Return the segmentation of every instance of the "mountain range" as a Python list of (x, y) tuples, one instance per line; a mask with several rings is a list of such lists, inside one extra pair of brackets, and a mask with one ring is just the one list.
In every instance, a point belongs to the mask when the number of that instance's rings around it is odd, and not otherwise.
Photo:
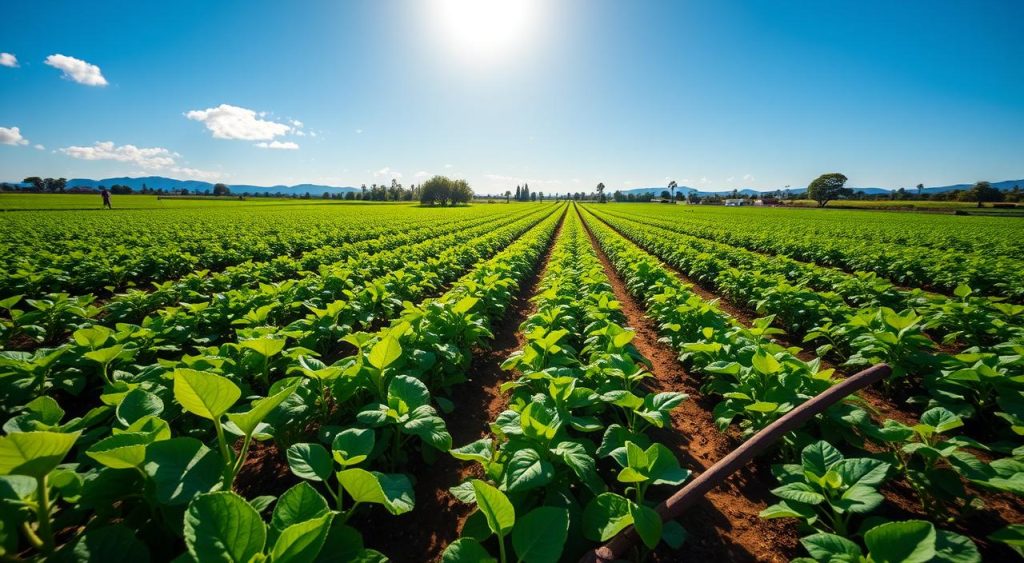
[[(732, 195), (733, 190), (713, 191), (704, 191), (686, 186), (677, 186), (676, 192), (688, 196), (693, 193), (700, 197), (716, 196), (725, 197)], [(922, 192), (930, 194), (970, 189), (973, 183), (926, 187)], [(620, 190), (623, 194), (652, 194), (657, 195), (668, 189), (662, 185), (661, 187), (649, 187)], [(992, 186), (1000, 190), (1008, 191), (1019, 185), (1024, 190), (1024, 179), (995, 182), (991, 182)], [(895, 190), (890, 188), (872, 187), (863, 187), (847, 186), (856, 191), (861, 191), (869, 195), (887, 194)], [(752, 188), (737, 189), (738, 195), (757, 196), (774, 193), (776, 189), (757, 190)], [(795, 194), (803, 193), (807, 188), (799, 187), (777, 188), (783, 192), (787, 190)], [(916, 192), (916, 187), (906, 187), (907, 191)]]
[[(191, 192), (213, 190), (214, 183), (194, 180), (181, 180), (159, 176), (146, 177), (118, 177), (95, 180), (82, 178), (68, 179), (67, 189), (78, 187), (95, 188), (102, 185), (108, 187), (116, 184), (128, 186), (134, 191), (140, 191), (144, 186), (150, 189), (161, 189), (168, 191), (187, 189)], [(313, 196), (320, 196), (324, 193), (339, 194), (350, 192), (359, 192), (360, 188), (349, 186), (333, 186), (309, 184), (260, 186), (239, 184), (235, 185), (229, 184), (232, 193), (270, 194), (303, 195), (308, 192)], [(676, 192), (688, 195), (693, 192), (702, 197), (711, 196), (727, 196), (732, 194), (732, 190), (712, 191), (705, 191), (686, 186), (678, 186)], [(967, 190), (974, 184), (953, 184), (953, 185), (925, 187), (924, 193), (939, 193), (957, 190)], [(626, 194), (640, 194), (649, 193), (657, 195), (668, 188), (663, 186), (618, 190)], [(1016, 186), (1024, 187), (1024, 179), (991, 182), (998, 189), (1007, 191)], [(876, 187), (851, 187), (851, 189), (873, 195), (889, 193), (893, 189)], [(755, 196), (775, 192), (776, 189), (757, 190), (752, 188), (744, 188), (737, 190), (740, 195)], [(791, 188), (778, 188), (795, 193), (802, 193), (806, 188)], [(907, 191), (916, 191), (915, 187), (907, 187)], [(616, 190), (608, 190), (609, 195)]]

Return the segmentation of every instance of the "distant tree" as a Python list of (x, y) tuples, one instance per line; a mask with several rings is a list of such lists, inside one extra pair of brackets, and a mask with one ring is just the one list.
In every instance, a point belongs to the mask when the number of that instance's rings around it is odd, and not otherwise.
[(984, 202), (996, 202), (1003, 201), (1005, 196), (1001, 190), (992, 186), (990, 182), (986, 181), (977, 181), (970, 189), (967, 193), (970, 201), (977, 201), (977, 208), (981, 208)]
[(225, 196), (230, 195), (231, 192), (228, 186), (222, 183), (216, 183), (213, 188), (213, 196)]
[(669, 182), (668, 186), (670, 193), (670, 198), (675, 201), (675, 191), (678, 186), (675, 180)]
[(825, 207), (829, 201), (837, 198), (851, 195), (852, 191), (844, 186), (848, 178), (840, 173), (828, 173), (820, 176), (810, 183), (807, 189), (807, 196), (817, 202), (819, 207)]
[(474, 194), (468, 182), (465, 179), (451, 180), (451, 185), (451, 201), (452, 205), (463, 203), (467, 204), (472, 201)]
[(29, 184), (32, 186), (31, 190), (39, 192), (43, 191), (45, 184), (42, 178), (38, 177), (28, 177), (23, 180), (23, 183)]
[(924, 184), (920, 183), (916, 185), (917, 193), (918, 196), (922, 196), (924, 192)]
[(602, 203), (605, 203), (605, 199), (604, 194), (605, 186), (602, 181), (602, 183), (600, 183), (596, 186), (596, 190), (598, 194), (599, 201)]
[(537, 193), (535, 192), (530, 194), (530, 201), (535, 202), (537, 201)]
[(511, 190), (506, 190), (504, 193), (504, 194), (506, 198), (506, 203), (510, 203), (510, 199), (512, 194)]
[(441, 176), (435, 176), (421, 184), (421, 198), (420, 200), (422, 204), (431, 205), (439, 204), (443, 206), (446, 205), (451, 196), (451, 182), (448, 178)]
[(667, 200), (671, 199), (672, 195), (669, 191), (670, 190), (663, 190), (660, 195), (663, 200)]
[(362, 184), (361, 187), (360, 200), (365, 200), (366, 196), (367, 188), (365, 184)]

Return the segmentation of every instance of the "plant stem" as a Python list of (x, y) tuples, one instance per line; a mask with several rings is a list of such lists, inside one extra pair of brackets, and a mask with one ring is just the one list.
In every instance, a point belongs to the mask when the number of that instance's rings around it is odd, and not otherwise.
[(244, 439), (242, 447), (238, 458), (234, 463), (231, 475), (231, 479), (229, 485), (233, 486), (233, 481), (239, 472), (247, 456), (252, 440), (252, 435), (246, 435)]
[(232, 486), (233, 476), (231, 472), (233, 465), (233, 459), (225, 438), (224, 433), (220, 420), (214, 419), (214, 424), (220, 450), (223, 460), (224, 465), (223, 486), (226, 490), (230, 490)]
[(499, 549), (500, 561), (502, 563), (506, 563), (506, 551), (504, 541), (504, 536), (500, 534), (498, 536)]
[(50, 502), (48, 490), (47, 476), (45, 475), (37, 479), (38, 506), (37, 508), (38, 530), (41, 537), (42, 544), (40, 548), (44, 553), (49, 554), (53, 552), (54, 548), (54, 539), (51, 525)]

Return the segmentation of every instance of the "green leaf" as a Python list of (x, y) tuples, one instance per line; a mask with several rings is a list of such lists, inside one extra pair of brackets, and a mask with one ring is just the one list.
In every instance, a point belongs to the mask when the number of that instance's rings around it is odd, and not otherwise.
[(179, 368), (174, 370), (174, 396), (186, 411), (201, 417), (212, 420), (217, 420), (233, 406), (241, 396), (241, 390), (227, 378), (208, 372), (202, 372), (190, 369)]
[(83, 356), (88, 359), (92, 360), (102, 365), (106, 365), (110, 363), (120, 355), (124, 350), (124, 345), (118, 344), (113, 346), (97, 350), (86, 352)]
[(254, 433), (259, 424), (273, 411), (282, 403), (291, 396), (294, 391), (299, 387), (300, 383), (297, 383), (271, 396), (253, 401), (251, 410), (241, 413), (231, 413), (227, 415), (228, 420), (235, 424), (241, 431), (243, 435), (250, 436)]
[(428, 405), (430, 397), (429, 391), (423, 382), (413, 377), (405, 375), (396, 375), (388, 386), (388, 404), (400, 414), (406, 414), (419, 407)]
[(407, 476), (402, 474), (391, 475), (375, 472), (371, 472), (357, 468), (342, 470), (337, 475), (338, 481), (349, 495), (358, 502), (381, 504), (393, 515), (399, 515), (411, 511), (414, 505), (414, 498), (412, 485)]
[(433, 407), (429, 405), (422, 405), (413, 410), (409, 416), (409, 420), (402, 424), (401, 430), (405, 433), (415, 435), (436, 449), (444, 452), (450, 449), (452, 440), (444, 420), (437, 415)]
[(560, 560), (568, 534), (569, 524), (569, 513), (567, 509), (558, 507), (544, 506), (535, 509), (526, 514), (514, 527), (512, 531), (512, 543), (519, 560), (528, 563), (554, 563)]
[(186, 504), (199, 494), (208, 492), (221, 483), (224, 464), (219, 455), (194, 438), (184, 437), (155, 442), (147, 446), (144, 470), (154, 483), (157, 500), (162, 504), (173, 505)]
[(73, 338), (76, 344), (80, 346), (87, 347), (94, 350), (104, 345), (113, 333), (110, 328), (100, 325), (93, 325), (93, 326), (76, 330), (73, 334)]
[(484, 481), (478, 480), (472, 481), (478, 508), (484, 516), (491, 531), (503, 537), (514, 527), (516, 519), (514, 507), (504, 493)]
[(0, 438), (0, 475), (23, 475), (39, 479), (48, 474), (60, 464), (79, 438), (80, 433), (67, 434), (43, 431), (17, 432)]
[(943, 433), (963, 426), (963, 422), (961, 418), (946, 408), (941, 407), (937, 407), (928, 410), (922, 414), (920, 419), (921, 423), (926, 424), (934, 428), (936, 433)]
[(523, 448), (514, 452), (506, 465), (504, 478), (505, 488), (508, 492), (521, 492), (546, 485), (554, 475), (554, 469), (550, 462), (542, 458), (538, 452), (531, 448)]
[(118, 421), (125, 426), (129, 426), (140, 419), (149, 416), (159, 416), (164, 411), (164, 403), (159, 397), (140, 388), (135, 388), (130, 391), (123, 397), (116, 410), (116, 414)]
[(957, 297), (962, 298), (968, 297), (972, 293), (972, 289), (968, 285), (964, 284), (959, 284), (954, 290), (953, 294)]
[(86, 451), (86, 455), (106, 466), (115, 469), (125, 469), (139, 467), (145, 462), (147, 445), (153, 442), (153, 436), (148, 433), (123, 433), (108, 437), (95, 443)]
[(452, 312), (458, 315), (461, 315), (468, 312), (479, 302), (479, 298), (470, 296), (462, 298), (462, 299), (451, 308)]
[(781, 370), (781, 364), (771, 355), (767, 353), (762, 349), (758, 349), (752, 358), (752, 364), (754, 368), (762, 374), (771, 375), (776, 373)]
[(382, 370), (391, 365), (401, 357), (402, 351), (400, 343), (394, 336), (388, 335), (381, 339), (374, 345), (369, 354), (369, 360), (370, 364), (378, 369)]
[(289, 447), (287, 451), (287, 459), (292, 473), (301, 478), (316, 481), (326, 481), (330, 476), (333, 470), (331, 456), (323, 445), (312, 443), (298, 443)]
[(464, 537), (449, 544), (444, 551), (441, 558), (442, 563), (493, 563), (497, 560), (489, 554), (484, 547), (476, 539)]
[(936, 554), (935, 547), (937, 536), (934, 526), (929, 522), (917, 520), (890, 522), (877, 526), (865, 533), (864, 540), (872, 560), (877, 563), (925, 563), (932, 560)]
[(309, 562), (313, 561), (321, 550), (330, 531), (333, 514), (325, 513), (322, 516), (294, 524), (282, 530), (274, 544), (270, 559), (275, 563)]
[(857, 544), (850, 540), (837, 535), (825, 533), (817, 533), (805, 537), (800, 540), (802, 544), (814, 560), (823, 561), (843, 560), (854, 561), (859, 561), (861, 554), (861, 549)]
[(654, 510), (648, 507), (631, 502), (629, 505), (629, 510), (633, 520), (633, 524), (637, 532), (646, 546), (652, 550), (656, 547), (661, 538), (662, 532), (662, 521), (660, 515)]
[(843, 459), (842, 454), (832, 445), (824, 441), (819, 441), (804, 448), (801, 456), (804, 470), (810, 472), (818, 477), (824, 476), (832, 465)]
[(349, 428), (335, 435), (332, 446), (334, 460), (342, 466), (354, 465), (366, 460), (375, 447), (375, 433), (372, 429), (354, 428)]
[(604, 493), (592, 499), (585, 508), (583, 514), (583, 534), (588, 539), (602, 542), (606, 541), (634, 522), (629, 507), (630, 501), (619, 495), (612, 493)]
[(325, 499), (307, 482), (301, 482), (284, 492), (277, 502), (272, 514), (271, 525), (279, 531), (296, 524), (317, 518), (329, 512), (329, 508)]
[(284, 348), (286, 342), (284, 338), (274, 338), (267, 337), (263, 338), (240, 341), (239, 346), (255, 351), (265, 358), (269, 358), (281, 352)]
[(486, 463), (490, 462), (493, 456), (493, 442), (491, 438), (483, 438), (459, 448), (450, 449), (449, 453), (457, 459), (465, 461), (477, 461), (481, 463)]
[(663, 523), (662, 536), (662, 540), (672, 549), (677, 550), (681, 548), (687, 539), (687, 532), (676, 520), (670, 520)]
[(771, 492), (780, 498), (810, 505), (817, 505), (825, 501), (825, 497), (821, 494), (813, 489), (810, 485), (805, 482), (794, 482), (775, 488)]
[(936, 544), (936, 556), (935, 560), (944, 563), (980, 563), (982, 559), (976, 545), (967, 537), (951, 532), (943, 530), (938, 530)]
[(266, 541), (267, 533), (266, 527), (256, 510), (241, 497), (234, 493), (225, 491), (199, 495), (191, 502), (185, 515), (184, 537), (190, 555), (197, 561), (217, 561), (239, 563), (248, 563), (258, 554), (262, 553)]

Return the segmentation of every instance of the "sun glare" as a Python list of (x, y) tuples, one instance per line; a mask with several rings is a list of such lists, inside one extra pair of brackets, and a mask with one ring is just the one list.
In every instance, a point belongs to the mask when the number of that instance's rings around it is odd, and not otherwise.
[(493, 62), (499, 59), (510, 57), (527, 49), (538, 22), (539, 3), (535, 0), (437, 0), (431, 4), (432, 15), (439, 24), (441, 39), (462, 58), (479, 62)]

